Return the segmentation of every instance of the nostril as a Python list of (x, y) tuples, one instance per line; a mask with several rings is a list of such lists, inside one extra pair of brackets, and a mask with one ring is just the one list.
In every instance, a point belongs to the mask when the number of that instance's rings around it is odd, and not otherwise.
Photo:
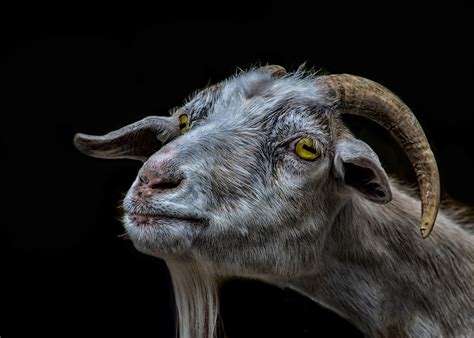
[(139, 175), (139, 179), (142, 184), (148, 184), (149, 182), (148, 176), (147, 178), (145, 175)]
[(182, 180), (183, 179), (165, 180), (159, 179), (155, 181), (149, 183), (149, 185), (150, 189), (157, 190), (174, 189), (179, 186)]

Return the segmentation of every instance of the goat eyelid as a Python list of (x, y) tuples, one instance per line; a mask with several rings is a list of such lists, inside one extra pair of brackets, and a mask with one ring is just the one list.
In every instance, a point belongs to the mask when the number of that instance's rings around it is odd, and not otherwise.
[(302, 133), (300, 134), (298, 133), (286, 139), (285, 141), (281, 142), (281, 144), (287, 145), (290, 149), (294, 150), (296, 143), (302, 139), (310, 139), (316, 148), (319, 149), (321, 148), (321, 142), (318, 141), (317, 138), (310, 134), (306, 133)]

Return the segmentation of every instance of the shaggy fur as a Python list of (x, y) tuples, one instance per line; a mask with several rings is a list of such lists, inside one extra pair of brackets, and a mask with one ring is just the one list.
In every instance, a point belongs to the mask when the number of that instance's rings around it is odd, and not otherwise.
[[(165, 259), (170, 269), (176, 293), (180, 337), (213, 337), (218, 311), (217, 289), (220, 281), (235, 276), (253, 278), (296, 290), (345, 317), (370, 337), (474, 337), (473, 281), (474, 275), (474, 235), (467, 230), (472, 226), (459, 226), (454, 211), (440, 210), (434, 232), (427, 240), (419, 237), (420, 201), (387, 177), (376, 155), (367, 144), (354, 138), (335, 114), (327, 112), (328, 100), (315, 83), (314, 76), (300, 71), (275, 79), (268, 73), (250, 70), (199, 92), (168, 118), (141, 123), (124, 146), (115, 134), (98, 140), (77, 137), (76, 146), (91, 156), (114, 158), (112, 147), (120, 147), (120, 157), (138, 158), (135, 152), (146, 144), (146, 154), (150, 154), (150, 129), (156, 131), (160, 143), (146, 160), (124, 201), (124, 225), (137, 249), (144, 253)], [(295, 143), (302, 137), (313, 138), (319, 157), (313, 161), (303, 160), (294, 153)], [(189, 115), (190, 130), (182, 135), (176, 134), (181, 114)], [(158, 179), (175, 184), (173, 188), (152, 190), (147, 182)]]

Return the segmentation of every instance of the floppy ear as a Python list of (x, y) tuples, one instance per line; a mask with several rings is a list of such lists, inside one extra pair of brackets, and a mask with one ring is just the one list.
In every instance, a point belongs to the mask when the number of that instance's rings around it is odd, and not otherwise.
[(123, 158), (144, 161), (154, 153), (160, 149), (162, 145), (176, 137), (180, 134), (177, 117), (159, 117), (151, 116), (144, 119), (102, 136), (97, 136), (82, 134), (76, 134), (74, 138), (74, 144), (77, 149), (86, 155), (99, 158), (110, 159), (119, 159)]
[(337, 142), (334, 163), (335, 175), (344, 180), (345, 184), (351, 187), (361, 194), (367, 199), (376, 203), (383, 204), (390, 202), (392, 198), (391, 191), (387, 176), (375, 152), (365, 143), (359, 140), (352, 138), (343, 138)]

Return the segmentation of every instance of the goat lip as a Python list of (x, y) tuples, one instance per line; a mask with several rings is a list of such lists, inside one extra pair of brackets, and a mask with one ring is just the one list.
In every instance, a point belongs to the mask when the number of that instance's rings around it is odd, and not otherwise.
[(153, 224), (154, 223), (161, 220), (174, 220), (191, 222), (196, 223), (203, 223), (204, 220), (193, 217), (174, 216), (161, 214), (155, 214), (131, 213), (126, 215), (131, 221), (139, 225)]

